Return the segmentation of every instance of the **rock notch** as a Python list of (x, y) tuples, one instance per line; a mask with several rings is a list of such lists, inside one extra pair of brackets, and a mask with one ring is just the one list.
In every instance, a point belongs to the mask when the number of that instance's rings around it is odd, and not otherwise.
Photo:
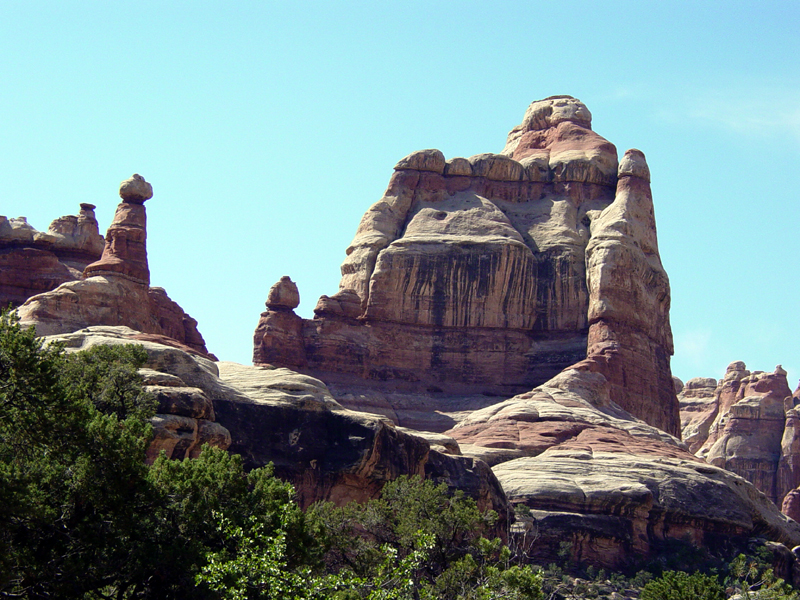
[[(628, 151), (618, 165), (615, 146), (591, 130), (591, 114), (579, 100), (563, 95), (532, 103), (520, 124), (511, 131), (503, 152), (447, 160), (439, 150), (421, 150), (399, 161), (383, 198), (366, 212), (345, 257), (338, 293), (320, 298), (313, 320), (301, 320), (287, 305), (268, 302), (254, 335), (254, 363), (287, 366), (320, 377), (346, 396), (362, 385), (385, 393), (511, 395), (533, 388), (589, 355), (598, 357), (591, 368), (602, 369), (612, 383), (611, 399), (640, 418), (671, 433), (680, 434), (677, 400), (672, 390), (669, 358), (673, 351), (669, 320), (669, 284), (658, 255), (648, 168), (641, 151)], [(382, 412), (393, 411), (402, 426), (404, 410), (390, 399)], [(368, 408), (356, 401), (352, 408)]]

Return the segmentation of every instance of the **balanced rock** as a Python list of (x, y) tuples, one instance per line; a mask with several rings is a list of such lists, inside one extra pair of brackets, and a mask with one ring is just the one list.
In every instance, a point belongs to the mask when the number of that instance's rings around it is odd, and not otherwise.
[(152, 185), (146, 181), (140, 174), (135, 174), (131, 177), (120, 184), (119, 194), (123, 201), (127, 203), (143, 204), (147, 200), (153, 197), (153, 192)]
[(87, 266), (84, 272), (84, 277), (111, 274), (128, 278), (135, 282), (149, 285), (150, 279), (146, 248), (146, 213), (143, 202), (153, 196), (152, 186), (136, 173), (132, 178), (123, 182), (120, 187), (120, 195), (123, 201), (118, 206), (112, 223), (107, 232), (103, 254), (99, 260)]
[[(313, 320), (303, 320), (278, 305), (262, 314), (254, 338), (254, 363), (292, 367), (322, 378), (339, 393), (356, 397), (351, 391), (366, 386), (385, 394), (389, 402), (398, 394), (512, 395), (529, 389), (587, 357), (587, 344), (606, 357), (615, 401), (638, 416), (671, 433), (680, 434), (677, 401), (669, 386), (663, 391), (661, 383), (672, 380), (669, 366), (672, 344), (668, 318), (670, 289), (658, 256), (647, 166), (640, 151), (627, 152), (619, 168), (615, 147), (591, 130), (591, 114), (579, 100), (561, 95), (531, 104), (520, 126), (511, 131), (503, 153), (446, 159), (440, 151), (428, 149), (412, 153), (398, 162), (383, 198), (365, 213), (342, 266), (339, 293), (320, 298)], [(622, 286), (633, 285), (627, 296)]]
[(266, 304), (267, 308), (271, 310), (292, 310), (299, 306), (300, 300), (298, 289), (295, 283), (287, 276), (283, 276), (279, 281), (270, 288)]
[[(169, 297), (163, 288), (149, 286), (150, 278), (146, 246), (146, 214), (143, 202), (152, 196), (152, 186), (138, 174), (122, 183), (120, 189), (121, 202), (118, 206), (112, 223), (107, 232), (102, 254), (84, 267), (80, 278), (71, 277), (43, 292), (28, 295), (17, 310), (23, 325), (34, 325), (39, 336), (72, 332), (91, 326), (125, 326), (142, 333), (171, 338), (177, 344), (191, 351), (208, 355), (205, 343), (197, 328), (197, 322)], [(81, 215), (74, 219), (65, 217), (56, 221), (51, 228), (56, 236), (72, 240), (95, 252), (98, 245), (83, 233), (97, 227), (92, 205), (81, 204)]]

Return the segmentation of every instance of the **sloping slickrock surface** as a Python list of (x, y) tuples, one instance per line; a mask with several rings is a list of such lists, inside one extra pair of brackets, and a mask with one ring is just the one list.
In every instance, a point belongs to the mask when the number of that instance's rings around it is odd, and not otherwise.
[[(414, 152), (398, 163), (383, 198), (365, 212), (343, 264), (339, 293), (319, 299), (314, 320), (303, 320), (292, 311), (298, 296), (287, 276), (273, 288), (254, 335), (254, 363), (291, 367), (321, 378), (343, 392), (365, 384), (386, 395), (390, 405), (379, 410), (383, 415), (399, 408), (390, 403), (394, 393), (490, 394), (507, 396), (530, 389), (587, 356), (587, 352), (603, 356), (601, 368), (612, 383), (612, 396), (622, 407), (670, 433), (679, 434), (678, 410), (668, 366), (673, 344), (669, 327), (669, 285), (658, 255), (648, 169), (641, 151), (628, 151), (618, 165), (616, 147), (591, 130), (591, 114), (581, 102), (565, 95), (532, 103), (520, 125), (510, 132), (504, 152), (447, 160), (438, 149)], [(277, 301), (285, 293), (293, 302)], [(354, 408), (374, 409), (370, 403)]]
[(794, 547), (800, 540), (800, 525), (786, 518), (767, 497), (743, 478), (693, 456), (679, 440), (629, 415), (611, 400), (611, 386), (603, 375), (569, 368), (550, 381), (532, 391), (475, 412), (446, 434), (459, 441), (463, 455), (480, 457), (491, 464), (511, 503), (523, 503), (533, 510), (540, 536), (532, 551), (544, 560), (556, 559), (561, 542), (570, 542), (574, 560), (615, 568), (632, 564), (637, 560), (654, 556), (671, 541), (688, 541), (697, 546), (744, 545), (749, 537), (762, 536)]
[[(204, 340), (197, 328), (197, 322), (169, 297), (163, 288), (149, 286), (150, 278), (146, 248), (146, 214), (144, 202), (152, 196), (152, 186), (136, 173), (132, 178), (123, 182), (120, 187), (121, 202), (106, 236), (102, 254), (89, 264), (83, 265), (81, 278), (71, 277), (50, 291), (36, 292), (25, 298), (18, 311), (22, 325), (35, 325), (38, 335), (50, 335), (75, 331), (90, 326), (126, 326), (141, 332), (169, 337), (201, 354), (209, 355)], [(86, 223), (92, 222), (96, 230), (97, 224), (92, 210), (82, 209)]]
[(195, 458), (205, 443), (225, 449), (231, 445), (231, 434), (216, 418), (210, 390), (217, 373), (215, 363), (195, 353), (191, 354), (180, 348), (161, 344), (153, 340), (143, 341), (139, 333), (127, 327), (97, 326), (70, 333), (45, 337), (46, 342), (59, 341), (69, 351), (83, 351), (98, 345), (115, 345), (135, 343), (142, 346), (148, 354), (147, 365), (140, 371), (147, 391), (154, 395), (158, 403), (158, 412), (151, 422), (154, 429), (154, 439), (147, 452), (148, 461), (152, 462), (162, 450), (171, 459)]

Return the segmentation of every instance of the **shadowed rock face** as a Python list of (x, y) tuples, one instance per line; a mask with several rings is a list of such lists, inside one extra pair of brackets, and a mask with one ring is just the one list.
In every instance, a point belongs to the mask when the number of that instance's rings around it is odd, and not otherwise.
[(508, 395), (530, 389), (584, 358), (593, 353), (605, 356), (604, 370), (612, 382), (612, 399), (634, 414), (674, 434), (679, 434), (678, 410), (668, 366), (673, 344), (669, 327), (669, 285), (658, 256), (648, 169), (642, 152), (629, 151), (618, 166), (615, 147), (591, 130), (591, 114), (581, 102), (566, 95), (532, 103), (521, 125), (511, 131), (504, 152), (448, 160), (437, 150), (419, 150), (398, 162), (384, 197), (367, 211), (346, 254), (338, 293), (320, 298), (313, 321), (300, 319), (286, 304), (270, 306), (262, 315), (254, 337), (254, 363), (286, 366), (322, 377), (344, 393), (364, 385), (388, 393), (475, 394)]
[(85, 267), (100, 258), (104, 244), (103, 236), (99, 234), (98, 224), (94, 213), (95, 205), (82, 202), (79, 214), (60, 217), (51, 223), (47, 232), (39, 232), (29, 225), (24, 217), (9, 219), (0, 215), (0, 306), (19, 306), (31, 296), (52, 290), (62, 283), (79, 279)]
[(325, 384), (312, 377), (281, 368), (247, 366), (226, 362), (215, 362), (170, 345), (167, 338), (142, 339), (143, 335), (126, 327), (94, 327), (46, 338), (64, 344), (68, 351), (81, 351), (100, 344), (140, 343), (148, 354), (146, 368), (141, 370), (147, 389), (157, 397), (159, 414), (151, 421), (156, 434), (147, 454), (152, 461), (163, 449), (171, 459), (196, 458), (205, 442), (241, 454), (248, 469), (274, 463), (275, 474), (295, 484), (298, 502), (304, 507), (321, 500), (331, 500), (341, 505), (351, 501), (364, 501), (377, 495), (385, 483), (401, 475), (421, 475), (463, 490), (477, 501), (482, 510), (494, 509), (499, 513), (498, 534), (505, 529), (508, 506), (502, 489), (490, 468), (478, 459), (459, 455), (456, 442), (437, 440), (451, 447), (437, 445), (435, 450), (426, 438), (396, 427), (385, 418), (346, 410), (333, 398)]
[[(67, 279), (52, 290), (27, 297), (17, 311), (23, 325), (35, 325), (38, 335), (48, 335), (72, 332), (87, 327), (100, 325), (129, 327), (142, 333), (169, 337), (187, 349), (207, 355), (205, 343), (197, 328), (197, 322), (169, 297), (163, 288), (149, 286), (150, 279), (146, 247), (146, 215), (144, 202), (152, 196), (152, 186), (137, 174), (120, 185), (121, 202), (106, 236), (102, 255), (84, 268), (81, 277)], [(89, 240), (83, 244), (96, 250), (96, 238), (79, 233), (97, 226), (92, 205), (82, 205), (84, 228), (73, 234), (73, 238)], [(63, 231), (72, 220), (65, 217), (50, 226)], [(75, 222), (80, 225), (80, 216)]]

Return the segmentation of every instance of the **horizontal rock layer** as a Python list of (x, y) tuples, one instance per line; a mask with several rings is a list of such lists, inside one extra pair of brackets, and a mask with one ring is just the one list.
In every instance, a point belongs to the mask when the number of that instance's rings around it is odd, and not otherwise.
[(62, 283), (79, 279), (85, 267), (101, 257), (105, 239), (100, 235), (93, 205), (83, 203), (79, 214), (61, 217), (53, 221), (46, 232), (39, 232), (30, 225), (24, 217), (9, 219), (0, 215), (0, 306), (18, 306), (34, 295), (52, 290)]

